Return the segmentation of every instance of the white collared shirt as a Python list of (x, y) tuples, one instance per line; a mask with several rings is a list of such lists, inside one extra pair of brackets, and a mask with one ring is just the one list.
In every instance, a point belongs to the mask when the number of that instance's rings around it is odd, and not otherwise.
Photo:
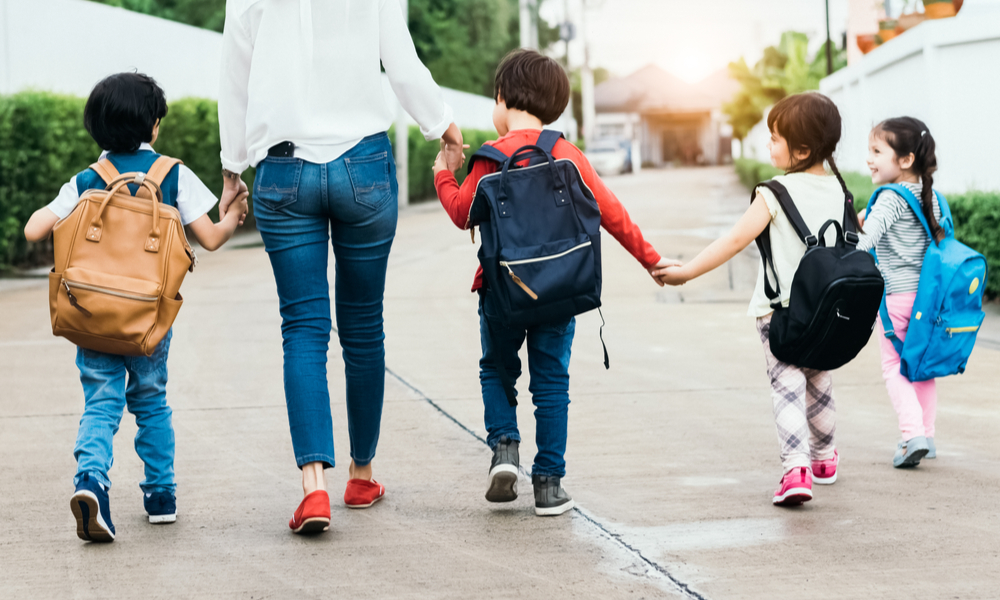
[(295, 143), (297, 158), (320, 164), (335, 160), (365, 137), (388, 130), (394, 116), (383, 95), (380, 60), (396, 96), (429, 141), (441, 137), (453, 120), (452, 109), (444, 102), (442, 92), (416, 54), (398, 0), (227, 0), (222, 52), (219, 107), (223, 167), (237, 173), (262, 161), (271, 146), (285, 141)]
[[(209, 212), (214, 206), (218, 200), (208, 187), (186, 165), (180, 164), (178, 175), (177, 206), (183, 224), (187, 225)], [(76, 175), (69, 182), (63, 185), (55, 199), (46, 206), (61, 220), (69, 216), (80, 200)], [(138, 151), (154, 151), (151, 145), (147, 143), (142, 143)], [(106, 158), (108, 152), (104, 151), (100, 156), (99, 160)]]

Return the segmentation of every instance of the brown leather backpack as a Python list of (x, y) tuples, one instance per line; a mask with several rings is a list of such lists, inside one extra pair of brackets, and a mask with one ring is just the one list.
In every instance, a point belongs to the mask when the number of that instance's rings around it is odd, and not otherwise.
[[(53, 231), (55, 266), (49, 276), (50, 284), (49, 300), (53, 332), (84, 348), (119, 355), (151, 355), (171, 326), (183, 302), (179, 289), (187, 272), (194, 269), (196, 257), (187, 240), (178, 209), (163, 204), (160, 184), (179, 160), (160, 156), (147, 172), (119, 174), (110, 161), (104, 159), (89, 167), (101, 176), (108, 188), (86, 191), (71, 214), (56, 224)], [(135, 197), (130, 194), (127, 184), (140, 185)]]

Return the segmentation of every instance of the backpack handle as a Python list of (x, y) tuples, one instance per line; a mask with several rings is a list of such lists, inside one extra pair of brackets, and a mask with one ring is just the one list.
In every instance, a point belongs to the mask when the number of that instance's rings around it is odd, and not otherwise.
[[(86, 238), (88, 241), (99, 243), (103, 233), (103, 214), (110, 200), (125, 187), (126, 191), (129, 179), (122, 179), (107, 193), (89, 227)], [(148, 252), (158, 253), (161, 232), (159, 227), (160, 207), (160, 202), (154, 201), (152, 205), (153, 226), (148, 236), (144, 249)], [(145, 174), (141, 173), (132, 178), (132, 182), (148, 189), (154, 198), (161, 192), (150, 182), (145, 180)]]
[(542, 148), (536, 145), (527, 145), (518, 149), (503, 165), (500, 179), (498, 200), (502, 202), (507, 199), (506, 182), (510, 166), (528, 155), (537, 154), (545, 157), (548, 164), (554, 180), (556, 191), (564, 192), (565, 185), (561, 178), (555, 170), (555, 161), (551, 154), (547, 152)]

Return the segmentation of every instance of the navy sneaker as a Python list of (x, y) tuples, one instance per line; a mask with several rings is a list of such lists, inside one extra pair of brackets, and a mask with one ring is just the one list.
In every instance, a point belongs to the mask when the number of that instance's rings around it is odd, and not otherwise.
[(96, 481), (90, 478), (88, 474), (84, 474), (78, 485), (74, 494), (71, 499), (71, 509), (77, 521), (77, 533), (79, 538), (86, 541), (101, 542), (113, 542), (115, 538), (115, 529), (110, 517), (109, 498), (107, 491)]
[(143, 500), (145, 509), (149, 516), (149, 522), (152, 524), (167, 524), (176, 522), (176, 503), (174, 494), (170, 492), (156, 492), (152, 493), (146, 493)]

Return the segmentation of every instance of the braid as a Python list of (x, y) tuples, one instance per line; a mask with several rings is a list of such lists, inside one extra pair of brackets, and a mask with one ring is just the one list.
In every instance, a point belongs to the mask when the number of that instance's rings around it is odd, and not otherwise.
[(863, 233), (863, 230), (854, 207), (854, 199), (838, 169), (832, 154), (826, 159), (833, 173), (839, 182), (845, 195), (845, 203), (849, 205), (848, 213), (852, 222), (858, 233)]
[(925, 129), (917, 142), (914, 155), (916, 159), (913, 166), (920, 172), (922, 181), (921, 200), (922, 210), (930, 228), (934, 240), (940, 242), (945, 236), (945, 232), (938, 222), (934, 214), (933, 174), (937, 169), (935, 150), (935, 142), (929, 132)]

